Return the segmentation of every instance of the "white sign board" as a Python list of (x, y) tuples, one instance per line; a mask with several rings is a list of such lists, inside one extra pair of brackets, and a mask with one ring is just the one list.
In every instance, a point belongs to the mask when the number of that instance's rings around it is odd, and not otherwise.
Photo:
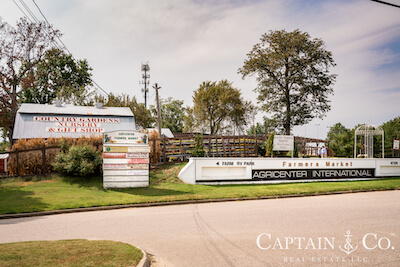
[(150, 148), (148, 144), (148, 135), (135, 131), (116, 131), (104, 133), (103, 139), (103, 188), (123, 188), (146, 187), (149, 185), (149, 156)]
[(398, 139), (394, 139), (393, 145), (393, 149), (395, 150), (399, 150), (399, 140)]
[(282, 135), (275, 135), (274, 137), (273, 146), (273, 150), (276, 151), (290, 151), (294, 150), (294, 136)]
[(104, 133), (104, 143), (107, 144), (147, 144), (148, 142), (148, 135), (146, 134), (134, 131), (114, 131), (116, 132), (112, 132)]
[(218, 158), (197, 158), (191, 157), (189, 162), (180, 172), (178, 176), (184, 183), (195, 184), (245, 184), (295, 182), (328, 181), (361, 180), (375, 179), (381, 177), (400, 177), (400, 159), (389, 158), (381, 159), (322, 158)]

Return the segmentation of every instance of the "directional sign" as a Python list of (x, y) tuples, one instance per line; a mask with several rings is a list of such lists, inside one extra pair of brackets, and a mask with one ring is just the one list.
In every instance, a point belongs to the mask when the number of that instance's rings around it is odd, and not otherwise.
[(133, 131), (116, 131), (112, 132), (104, 133), (103, 142), (103, 184), (104, 188), (112, 188), (143, 187), (149, 185), (149, 158), (150, 148), (148, 144), (148, 135)]
[(104, 146), (104, 152), (128, 152), (128, 147), (118, 146)]
[(114, 144), (148, 144), (148, 135), (143, 133), (132, 131), (114, 131), (116, 132), (112, 132), (104, 133), (104, 143), (107, 144), (111, 143)]
[(294, 136), (284, 135), (275, 135), (274, 137), (273, 146), (273, 150), (276, 151), (292, 151), (294, 148)]
[(147, 153), (127, 153), (126, 156), (126, 158), (148, 158), (149, 156), (149, 154)]
[(128, 147), (128, 152), (133, 153), (150, 153), (150, 147), (148, 146), (143, 146), (139, 145), (137, 146), (132, 146)]
[(148, 165), (149, 161), (149, 158), (135, 158), (131, 159), (128, 159), (128, 164), (142, 164), (147, 163)]
[(107, 152), (103, 153), (103, 158), (126, 158), (126, 153), (110, 153)]

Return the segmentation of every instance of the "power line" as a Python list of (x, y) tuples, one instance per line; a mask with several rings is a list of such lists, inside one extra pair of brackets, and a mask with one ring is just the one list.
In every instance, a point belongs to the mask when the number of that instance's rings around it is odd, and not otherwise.
[(26, 4), (23, 0), (19, 0), (22, 5), (30, 15), (36, 23), (39, 23), (39, 21), (35, 15)]
[(49, 26), (50, 24), (46, 17), (41, 10), (34, 0), (32, 0), (35, 5), (43, 17), (47, 23)]
[[(51, 25), (44, 14), (43, 13), (39, 7), (36, 3), (35, 0), (32, 0), (35, 5), (47, 23), (51, 28), (52, 29), (53, 29)], [(56, 36), (59, 41), (60, 41), (64, 48), (68, 53), (72, 55), (72, 54), (65, 45), (62, 41), (59, 36)]]
[[(18, 0), (28, 13), (29, 15), (19, 6), (15, 0), (13, 0), (14, 3), (20, 10), (28, 20), (32, 23), (36, 23), (40, 24), (41, 23), (39, 20), (31, 10), (27, 4), (22, 0)], [(53, 47), (59, 49), (59, 50), (63, 50), (63, 48), (55, 41), (52, 42)], [(47, 35), (51, 35), (50, 34), (45, 27), (43, 29)]]
[[(28, 18), (31, 23), (33, 23), (35, 22), (39, 24), (40, 22), (38, 18), (35, 15), (30, 9), (28, 5), (22, 0), (19, 0), (22, 5), (28, 13), (30, 16), (30, 17), (20, 8), (14, 0), (13, 1), (23, 13), (24, 14), (26, 18)], [(58, 48), (58, 49), (62, 50), (61, 46), (56, 42), (54, 41), (53, 40), (52, 44), (54, 48)], [(43, 28), (47, 35), (50, 35), (46, 28)], [(32, 19), (30, 18), (31, 16), (32, 18)], [(34, 21), (31, 20), (33, 19)]]
[(371, 1), (387, 5), (394, 7), (400, 8), (400, 5), (398, 5), (391, 3), (379, 0), (369, 0)]
[[(52, 28), (52, 26), (49, 22), (44, 14), (39, 7), (35, 1), (36, 0), (32, 0), (32, 1), (35, 5), (49, 26)], [(66, 46), (60, 38), (59, 36), (56, 36), (57, 38), (60, 42), (64, 48), (72, 57), (75, 61), (77, 61), (76, 60), (73, 55)], [(97, 88), (99, 90), (105, 94), (107, 97), (108, 95), (108, 93), (92, 79), (93, 83)]]
[(97, 86), (97, 89), (101, 91), (108, 96), (108, 93), (101, 87), (92, 79), (93, 83)]
[(13, 0), (14, 3), (20, 10), (24, 15), (25, 17), (31, 21), (32, 24), (33, 22), (29, 16), (27, 16), (23, 9), (14, 1), (16, 0)]
[[(35, 0), (32, 0), (32, 1), (35, 5), (49, 26), (53, 29), (53, 27), (47, 19), (38, 5), (39, 4), (36, 4)], [(57, 38), (63, 46), (66, 51), (70, 54), (75, 61), (76, 61), (75, 57), (72, 54), (68, 49), (66, 45), (64, 43), (58, 35)], [(94, 85), (96, 85), (98, 90), (102, 91), (102, 92), (108, 96), (108, 93), (99, 85), (92, 79)]]
[[(40, 23), (39, 19), (38, 19), (34, 13), (24, 1), (25, 0), (19, 0), (19, 1), (23, 8), (21, 8), (20, 4), (19, 6), (15, 0), (13, 0), (14, 3), (31, 23)], [(60, 45), (55, 39), (52, 43), (53, 47), (58, 49), (67, 51), (71, 56), (76, 63), (77, 61), (75, 58), (60, 38), (60, 37), (56, 35), (57, 40), (63, 45)], [(42, 11), (35, 1), (36, 0), (32, 0), (32, 1), (35, 5), (49, 27), (54, 31), (53, 27), (51, 25)], [(108, 93), (92, 79), (93, 84), (95, 89), (103, 93), (108, 97)], [(47, 35), (51, 35), (50, 34), (45, 27), (43, 29)], [(25, 8), (26, 12), (22, 9)]]

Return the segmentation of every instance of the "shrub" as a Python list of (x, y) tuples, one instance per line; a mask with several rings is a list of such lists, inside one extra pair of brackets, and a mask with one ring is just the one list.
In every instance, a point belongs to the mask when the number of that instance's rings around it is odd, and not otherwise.
[(274, 136), (274, 132), (271, 132), (269, 135), (265, 145), (265, 152), (266, 150), (265, 156), (268, 157), (272, 157), (273, 155), (273, 144)]
[(68, 151), (59, 153), (56, 158), (56, 159), (52, 165), (56, 171), (70, 175), (79, 176), (85, 176), (101, 172), (102, 159), (99, 152), (92, 146), (84, 144), (82, 145), (74, 145), (69, 148)]
[[(85, 137), (79, 138), (51, 138), (45, 139), (41, 138), (29, 139), (30, 140), (22, 139), (18, 140), (13, 146), (11, 151), (22, 151), (32, 149), (40, 149), (45, 148), (46, 167), (46, 174), (55, 171), (50, 167), (61, 149), (65, 154), (72, 145), (81, 145), (85, 144), (94, 146), (98, 148), (98, 151), (102, 151), (102, 137), (95, 136)], [(9, 166), (8, 170), (11, 175), (21, 175), (42, 174), (43, 170), (43, 159), (42, 150), (35, 150), (37, 151), (18, 152), (18, 160), (19, 164), (17, 164), (17, 155), (14, 153), (10, 154)]]
[(266, 154), (266, 142), (262, 142), (264, 143), (258, 144), (257, 153), (258, 151), (258, 156), (262, 156), (263, 158)]
[(195, 138), (195, 142), (194, 149), (192, 153), (192, 156), (195, 157), (204, 157), (205, 155), (205, 151), (203, 142), (203, 138), (202, 134), (196, 134)]

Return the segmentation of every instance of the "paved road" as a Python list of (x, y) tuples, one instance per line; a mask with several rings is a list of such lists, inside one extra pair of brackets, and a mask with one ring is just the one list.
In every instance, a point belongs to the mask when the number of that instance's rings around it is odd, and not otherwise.
[(160, 258), (169, 266), (306, 266), (314, 265), (347, 266), (369, 265), (374, 266), (400, 266), (400, 191), (381, 192), (280, 199), (202, 204), (129, 209), (56, 215), (40, 217), (0, 220), (0, 243), (9, 242), (35, 240), (83, 239), (102, 239), (120, 241), (135, 245)]

